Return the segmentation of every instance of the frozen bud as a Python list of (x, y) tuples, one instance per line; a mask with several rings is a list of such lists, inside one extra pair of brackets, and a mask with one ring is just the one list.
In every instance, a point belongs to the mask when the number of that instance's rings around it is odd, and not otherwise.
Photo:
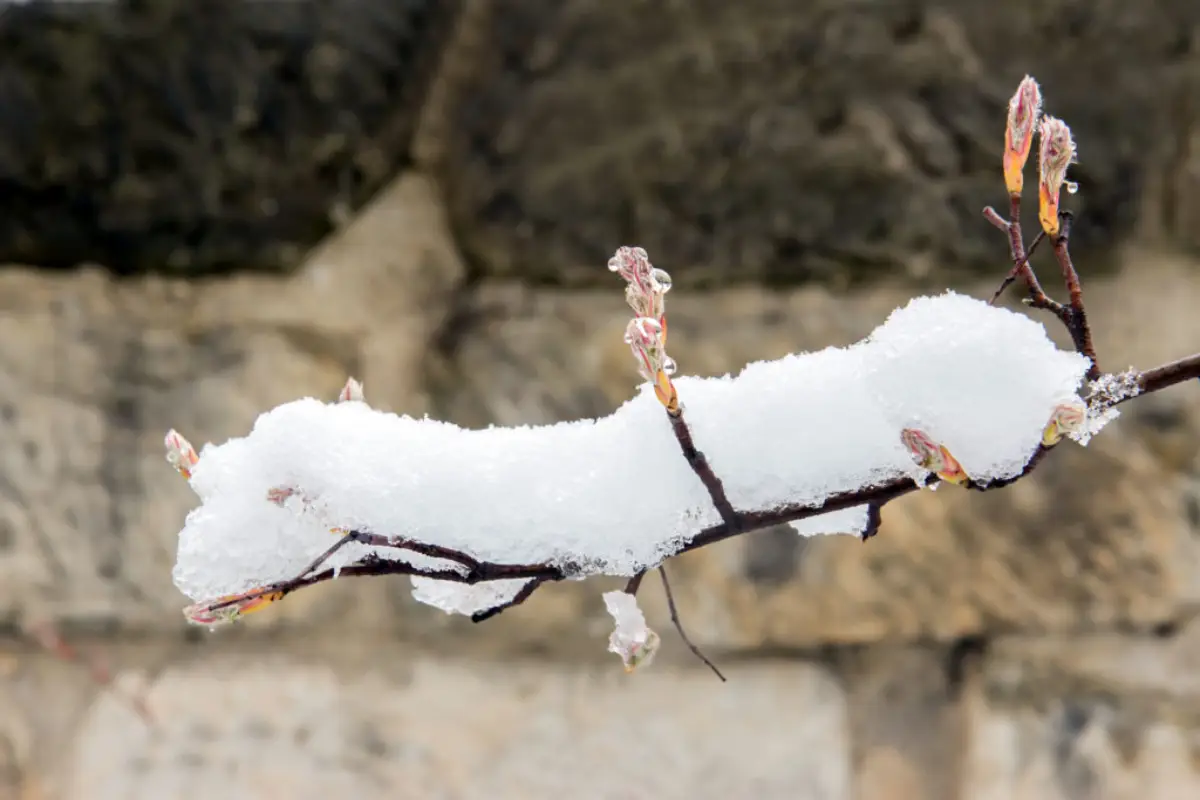
[(242, 594), (228, 595), (213, 601), (191, 605), (184, 609), (184, 614), (188, 621), (194, 624), (212, 626), (230, 623), (241, 617), (259, 610), (285, 597), (284, 591), (273, 591), (253, 590)]
[(1077, 432), (1083, 428), (1087, 415), (1087, 405), (1077, 398), (1070, 401), (1056, 406), (1049, 422), (1044, 429), (1042, 439), (1043, 446), (1051, 447), (1059, 443), (1064, 437)]
[(603, 598), (608, 611), (615, 621), (615, 628), (609, 639), (608, 650), (620, 656), (627, 672), (632, 672), (641, 665), (648, 665), (653, 659), (661, 642), (660, 637), (648, 627), (634, 595), (623, 591), (612, 591), (604, 594)]
[(937, 474), (942, 480), (952, 483), (961, 484), (969, 478), (962, 466), (946, 448), (932, 439), (928, 434), (917, 429), (907, 428), (901, 431), (901, 439), (919, 466)]
[(668, 411), (675, 413), (679, 407), (677, 393), (670, 379), (676, 368), (675, 362), (666, 354), (663, 339), (665, 326), (656, 319), (645, 317), (639, 317), (630, 321), (626, 328), (625, 339), (638, 363), (639, 374), (645, 379), (653, 384), (656, 396)]
[(365, 398), (362, 384), (351, 376), (341, 391), (338, 397), (338, 403), (349, 402), (365, 402)]
[(1040, 113), (1041, 97), (1037, 82), (1031, 76), (1025, 76), (1009, 103), (1003, 159), (1004, 174), (1006, 186), (1010, 194), (1020, 195), (1023, 188), (1023, 170), (1030, 152), (1035, 131)]
[(1059, 202), (1061, 189), (1067, 184), (1069, 191), (1074, 191), (1074, 184), (1066, 183), (1066, 173), (1069, 165), (1075, 161), (1075, 147), (1069, 127), (1062, 120), (1052, 117), (1047, 117), (1041, 122), (1039, 166), (1040, 175), (1039, 188), (1039, 215), (1042, 226), (1048, 236), (1057, 236), (1059, 232)]
[(172, 428), (165, 436), (164, 443), (166, 450), (166, 459), (176, 471), (184, 477), (190, 479), (193, 467), (198, 463), (199, 457), (194, 448), (186, 439)]

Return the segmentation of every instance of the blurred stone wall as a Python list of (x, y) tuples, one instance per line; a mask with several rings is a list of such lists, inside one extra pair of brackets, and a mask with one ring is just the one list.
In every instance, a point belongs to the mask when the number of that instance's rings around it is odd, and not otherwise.
[[(857, 340), (911, 294), (947, 284), (986, 296), (1004, 271), (1004, 238), (977, 216), (978, 206), (1003, 199), (997, 152), (1005, 95), (1027, 69), (1080, 138), (1080, 264), (1103, 367), (1147, 366), (1196, 351), (1200, 329), (1192, 201), (1197, 12), (1190, 3), (1010, 4), (1004, 13), (972, 4), (767, 4), (643, 4), (634, 15), (601, 4), (469, 3), (446, 26), (442, 57), (425, 82), (379, 190), (328, 236), (288, 238), (253, 224), (226, 242), (248, 255), (285, 240), (306, 252), (289, 275), (117, 278), (105, 270), (0, 270), (0, 708), (0, 798), (617, 797), (1184, 799), (1200, 795), (1200, 629), (1194, 619), (1200, 584), (1200, 414), (1189, 386), (1137, 401), (1086, 450), (1065, 444), (1026, 482), (982, 497), (946, 487), (888, 505), (881, 535), (865, 545), (847, 536), (801, 540), (788, 529), (758, 532), (678, 559), (670, 566), (685, 625), (732, 679), (719, 685), (673, 637), (661, 593), (647, 583), (643, 606), (667, 642), (660, 664), (628, 677), (605, 651), (604, 580), (543, 589), (527, 604), (480, 627), (410, 602), (406, 580), (348, 580), (308, 590), (215, 636), (185, 627), (170, 576), (175, 534), (195, 500), (162, 459), (161, 434), (174, 426), (198, 444), (244, 433), (260, 410), (299, 396), (333, 397), (348, 374), (362, 378), (374, 406), (474, 425), (536, 423), (607, 413), (631, 395), (638, 377), (620, 334), (628, 312), (604, 262), (615, 245), (642, 242), (676, 280), (671, 306), (673, 354), (688, 374), (722, 374), (755, 359)], [(24, 633), (48, 622), (113, 665), (117, 688), (100, 692), (85, 671), (35, 648)], [(275, 146), (255, 161), (278, 192), (301, 194)], [(931, 168), (920, 151), (922, 136), (953, 144), (954, 158)], [(120, 697), (144, 691), (158, 720), (148, 729)], [(657, 112), (677, 116), (675, 150), (659, 150)], [(206, 173), (221, 181), (236, 159), (212, 156)], [(47, 225), (76, 224), (49, 205), (36, 215)], [(802, 241), (778, 250), (773, 225)], [(145, 213), (177, 213), (164, 194)], [(119, 198), (97, 191), (95, 203), (122, 209)], [(206, 236), (239, 229), (209, 219)]]

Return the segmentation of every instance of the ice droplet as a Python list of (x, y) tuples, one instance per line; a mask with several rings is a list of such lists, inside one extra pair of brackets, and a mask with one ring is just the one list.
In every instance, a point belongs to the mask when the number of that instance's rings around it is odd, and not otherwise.
[(672, 284), (672, 280), (669, 274), (665, 271), (661, 269), (655, 268), (652, 272), (652, 277), (657, 285), (659, 291), (664, 294), (670, 291)]
[(677, 367), (676, 363), (670, 356), (664, 356), (662, 364), (662, 369), (665, 374), (669, 376), (675, 374)]

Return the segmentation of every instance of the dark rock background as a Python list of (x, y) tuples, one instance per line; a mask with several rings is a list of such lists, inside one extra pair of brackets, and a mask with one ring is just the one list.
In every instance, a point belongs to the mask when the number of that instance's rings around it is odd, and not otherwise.
[(995, 265), (992, 232), (978, 224), (978, 210), (1003, 196), (997, 170), (1004, 103), (1021, 76), (1030, 71), (1046, 84), (1049, 110), (1072, 124), (1080, 144), (1077, 245), (1096, 254), (1140, 229), (1195, 246), (1193, 136), (1200, 65), (1196, 34), (1200, 5), (1190, 0), (992, 3), (976, 0), (681, 3), (514, 0), (502, 4), (389, 0), (36, 2), (0, 14), (0, 260), (59, 267), (94, 261), (119, 272), (286, 268), (415, 157), (435, 166), (473, 274), (518, 276), (544, 283), (594, 284), (613, 243), (640, 242), (691, 286), (752, 280), (788, 285), (814, 279), (840, 284), (881, 275), (920, 277)]
[(436, 50), (456, 4), (413, 0), (254, 0), (154, 0), (122, 2), (34, 2), (22, 5), (0, 4), (0, 262), (69, 267), (83, 262), (98, 263), (120, 273), (166, 270), (191, 273), (230, 269), (286, 268), (380, 188), (407, 163), (407, 144), (421, 100), (421, 79), (436, 63)]

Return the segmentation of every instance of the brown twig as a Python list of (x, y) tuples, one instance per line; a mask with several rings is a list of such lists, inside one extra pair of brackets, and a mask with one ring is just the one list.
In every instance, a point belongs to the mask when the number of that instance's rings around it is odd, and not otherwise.
[[(1026, 303), (1034, 308), (1049, 311), (1059, 318), (1062, 323), (1070, 329), (1069, 312), (1065, 307), (1047, 296), (1040, 284), (1029, 260), (1032, 248), (1027, 253), (1024, 245), (1020, 222), (1021, 200), (1020, 195), (1010, 195), (1010, 218), (1006, 220), (990, 206), (985, 208), (983, 212), (985, 219), (998, 228), (1006, 232), (1008, 236), (1011, 261), (1014, 265), (1011, 273), (1021, 277), (1027, 289), (1028, 296)], [(1004, 283), (1000, 291), (1008, 284)]]
[(471, 617), (472, 622), (479, 623), (490, 619), (508, 609), (523, 603), (544, 583), (545, 579), (534, 578), (529, 580), (509, 601), (494, 607), (473, 613)]
[(1069, 304), (1068, 327), (1077, 351), (1087, 357), (1091, 363), (1087, 375), (1088, 380), (1096, 380), (1101, 375), (1088, 321), (1078, 274), (1074, 267), (1069, 251), (1069, 238), (1074, 215), (1065, 211), (1059, 214), (1060, 224), (1060, 234), (1053, 239), (1053, 249), (1069, 294)]
[(726, 682), (726, 678), (711, 660), (707, 658), (699, 648), (690, 640), (681, 623), (665, 569), (665, 564), (660, 564), (658, 568), (667, 600), (671, 620), (681, 638), (692, 653), (710, 668), (722, 682)]
[(861, 541), (865, 542), (870, 538), (878, 534), (882, 521), (881, 513), (883, 503), (879, 502), (871, 502), (867, 504), (867, 513), (868, 515), (867, 524), (861, 535)]
[(696, 448), (689, 428), (683, 416), (683, 409), (679, 408), (674, 412), (668, 412), (668, 417), (685, 458), (692, 469), (704, 485), (712, 502), (725, 524), (736, 527), (738, 515), (726, 495), (722, 481), (713, 471), (704, 454)]

